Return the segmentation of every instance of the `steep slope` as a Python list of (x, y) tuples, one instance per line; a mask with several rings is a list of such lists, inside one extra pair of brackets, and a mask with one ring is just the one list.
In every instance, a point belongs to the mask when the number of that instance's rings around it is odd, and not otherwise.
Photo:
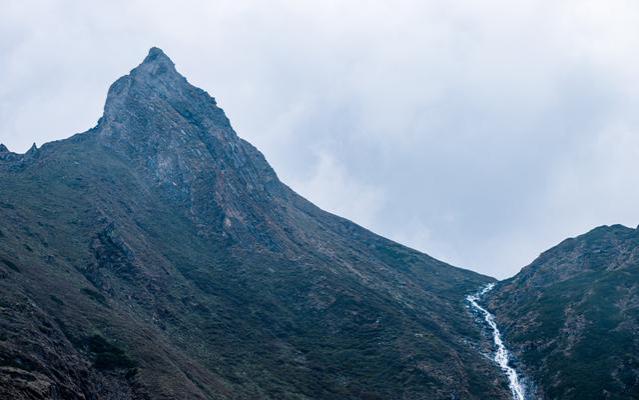
[(373, 234), (351, 222), (320, 210), (281, 183), (260, 152), (236, 135), (224, 113), (207, 93), (190, 85), (161, 50), (153, 48), (142, 64), (114, 83), (108, 93), (104, 114), (95, 128), (66, 140), (50, 143), (21, 155), (0, 149), (0, 398), (25, 399), (446, 399), (508, 398), (503, 379), (476, 349), (482, 339), (463, 304), (463, 296), (492, 279), (444, 263)]
[(511, 348), (518, 356), (538, 386), (540, 399), (639, 399), (639, 231), (619, 225), (599, 227), (584, 235), (565, 241), (544, 253), (512, 279), (500, 283), (490, 295), (490, 304)]

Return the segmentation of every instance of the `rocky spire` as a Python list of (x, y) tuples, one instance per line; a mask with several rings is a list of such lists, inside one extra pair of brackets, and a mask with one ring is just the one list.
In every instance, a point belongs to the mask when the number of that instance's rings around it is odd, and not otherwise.
[[(268, 198), (275, 193), (284, 190), (275, 173), (258, 150), (237, 136), (224, 113), (207, 92), (192, 85), (177, 72), (172, 61), (159, 48), (152, 48), (144, 60), (127, 75), (117, 80), (110, 88), (103, 117), (94, 131), (98, 140), (115, 151), (139, 163), (172, 198), (191, 207), (190, 212), (197, 224), (209, 229), (211, 220), (224, 220), (227, 227), (247, 230), (253, 224), (249, 219), (258, 212), (243, 204), (239, 192), (246, 192), (245, 197), (255, 196), (259, 191), (261, 197)], [(216, 192), (216, 205), (211, 205), (210, 192)], [(226, 220), (219, 216), (229, 214)]]
[(188, 122), (200, 123), (206, 121), (211, 122), (215, 125), (222, 128), (231, 128), (228, 120), (222, 110), (218, 108), (215, 101), (207, 92), (192, 85), (175, 69), (175, 64), (160, 48), (152, 47), (143, 61), (127, 75), (120, 78), (110, 87), (105, 105), (104, 114), (100, 124), (112, 122), (121, 124), (132, 119), (139, 120), (140, 116), (149, 118), (149, 123), (163, 119), (163, 126), (165, 122), (170, 125), (181, 124), (180, 117)]
[(25, 158), (36, 158), (39, 156), (40, 152), (35, 142), (33, 144), (29, 150), (25, 153)]
[(186, 79), (182, 75), (178, 73), (172, 60), (160, 49), (156, 47), (152, 47), (149, 51), (143, 62), (131, 71), (130, 75), (137, 81), (143, 81), (148, 84), (151, 83), (155, 84), (162, 83), (167, 84), (186, 83)]
[(0, 160), (4, 161), (16, 159), (17, 155), (9, 150), (5, 145), (0, 143)]
[(175, 65), (172, 61), (159, 47), (153, 47), (149, 50), (148, 54), (143, 61), (141, 65), (145, 65), (145, 66), (149, 65), (162, 66), (166, 68), (170, 69), (174, 72), (176, 72), (174, 66)]
[(110, 87), (105, 106), (105, 115), (107, 119), (113, 117), (125, 107), (124, 103), (130, 97), (135, 97), (137, 101), (151, 102), (158, 98), (167, 99), (183, 95), (185, 89), (190, 86), (184, 77), (178, 73), (172, 60), (159, 48), (152, 47), (143, 61), (127, 75), (120, 78)]

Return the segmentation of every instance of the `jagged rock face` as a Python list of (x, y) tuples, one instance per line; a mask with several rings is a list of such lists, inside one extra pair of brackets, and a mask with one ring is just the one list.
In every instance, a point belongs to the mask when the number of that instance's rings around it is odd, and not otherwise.
[(9, 150), (4, 144), (0, 144), (0, 160), (5, 160), (9, 158), (12, 154)]
[[(113, 84), (108, 93), (104, 115), (96, 129), (99, 140), (143, 166), (150, 176), (169, 193), (173, 199), (188, 207), (192, 218), (203, 234), (229, 236), (239, 242), (257, 238), (246, 231), (250, 227), (271, 222), (266, 220), (262, 215), (277, 213), (282, 206), (273, 196), (286, 196), (285, 190), (260, 152), (236, 135), (223, 111), (217, 107), (216, 101), (204, 91), (191, 85), (175, 69), (173, 62), (159, 49), (153, 47), (142, 64)], [(282, 250), (282, 246), (276, 246), (275, 239), (282, 239), (280, 224), (271, 223), (267, 240), (259, 240), (253, 245), (270, 247), (274, 250)], [(259, 201), (244, 201), (250, 198)]]
[(28, 161), (33, 159), (37, 157), (39, 153), (35, 142), (26, 154), (21, 155), (11, 152), (4, 144), (0, 144), (0, 160), (5, 161), (14, 161), (14, 168), (16, 167), (19, 168), (18, 163), (15, 163), (17, 161)]
[(637, 399), (639, 393), (639, 231), (619, 225), (599, 227), (588, 233), (573, 239), (569, 239), (544, 253), (512, 279), (500, 283), (490, 296), (491, 305), (510, 345), (538, 386), (540, 399)]
[(0, 332), (0, 397), (22, 399), (451, 399), (508, 398), (504, 382), (492, 364), (477, 351), (484, 341), (463, 304), (463, 296), (492, 279), (446, 264), (378, 236), (346, 220), (320, 210), (281, 183), (261, 154), (235, 134), (222, 110), (207, 93), (190, 85), (160, 49), (152, 49), (143, 63), (111, 86), (102, 118), (94, 129), (66, 140), (47, 144), (25, 155), (0, 158)]

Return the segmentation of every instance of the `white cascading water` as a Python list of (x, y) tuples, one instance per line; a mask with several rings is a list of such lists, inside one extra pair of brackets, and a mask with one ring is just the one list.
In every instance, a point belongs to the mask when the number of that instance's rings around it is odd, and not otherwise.
[(520, 381), (518, 374), (515, 369), (510, 366), (509, 353), (504, 344), (499, 330), (495, 322), (493, 315), (478, 303), (482, 296), (494, 288), (495, 284), (491, 283), (478, 292), (472, 295), (468, 295), (466, 299), (472, 307), (482, 314), (486, 323), (488, 324), (492, 331), (494, 343), (497, 349), (495, 353), (494, 360), (500, 367), (507, 376), (509, 381), (509, 386), (514, 400), (526, 400), (525, 390), (524, 386)]

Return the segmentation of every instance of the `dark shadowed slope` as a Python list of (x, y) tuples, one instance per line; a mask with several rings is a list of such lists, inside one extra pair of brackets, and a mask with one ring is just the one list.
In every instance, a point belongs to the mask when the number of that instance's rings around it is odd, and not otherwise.
[(18, 155), (0, 147), (0, 398), (27, 399), (447, 399), (506, 398), (504, 379), (474, 348), (481, 338), (463, 305), (463, 296), (492, 279), (446, 264), (378, 236), (346, 220), (320, 210), (281, 183), (260, 152), (235, 134), (222, 110), (207, 93), (188, 84), (160, 49), (152, 49), (143, 63), (111, 86), (100, 123), (88, 132)]
[(539, 388), (541, 399), (639, 399), (639, 231), (619, 225), (599, 227), (584, 235), (565, 241), (544, 253), (515, 277), (499, 284), (491, 294), (491, 308), (495, 313), (511, 349), (518, 355)]

